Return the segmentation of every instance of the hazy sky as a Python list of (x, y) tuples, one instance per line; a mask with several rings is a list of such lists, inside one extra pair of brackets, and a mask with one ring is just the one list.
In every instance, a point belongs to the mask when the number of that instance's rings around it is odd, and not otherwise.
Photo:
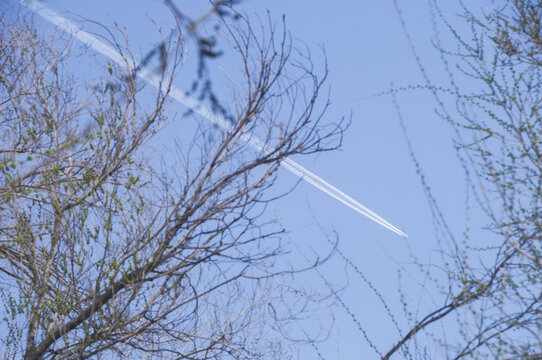
[[(310, 49), (316, 65), (321, 67), (324, 48), (328, 63), (331, 106), (325, 117), (326, 124), (351, 115), (352, 122), (345, 134), (342, 148), (337, 151), (295, 159), (309, 169), (379, 214), (408, 234), (407, 240), (374, 223), (305, 183), (301, 183), (292, 194), (271, 206), (267, 211), (279, 217), (289, 232), (288, 237), (299, 246), (300, 251), (310, 256), (311, 247), (320, 252), (330, 249), (321, 229), (335, 229), (339, 239), (339, 247), (389, 301), (392, 311), (404, 325), (397, 287), (397, 273), (400, 266), (410, 263), (409, 248), (425, 263), (429, 258), (438, 263), (439, 259), (432, 250), (437, 248), (432, 219), (422, 187), (410, 156), (403, 132), (390, 96), (371, 97), (393, 87), (425, 84), (402, 29), (392, 0), (372, 1), (348, 0), (326, 1), (276, 0), (270, 1), (246, 0), (238, 7), (252, 17), (264, 16), (267, 8), (276, 22), (285, 14), (287, 27), (298, 46)], [(399, 93), (397, 97), (414, 150), (431, 186), (453, 231), (460, 235), (464, 225), (464, 176), (452, 145), (450, 127), (434, 113), (434, 103), (428, 91), (413, 90)], [(173, 20), (160, 2), (147, 0), (89, 1), (47, 0), (46, 4), (56, 11), (72, 18), (77, 15), (106, 24), (115, 19), (126, 31), (134, 48), (143, 52), (157, 42), (156, 32), (150, 19), (166, 24)], [(351, 268), (338, 258), (322, 269), (324, 276), (337, 285), (349, 283), (341, 297), (366, 330), (368, 335), (381, 351), (385, 351), (398, 338), (398, 334), (376, 297)], [(415, 2), (398, 1), (414, 44), (430, 77), (438, 83), (447, 83), (437, 51), (430, 42), (434, 36), (429, 7), (425, 1)], [(335, 325), (330, 337), (318, 347), (326, 359), (366, 359), (377, 357), (344, 309), (337, 307)], [(433, 300), (419, 288), (403, 289), (410, 294), (414, 311), (419, 301), (422, 310)], [(283, 170), (276, 186), (283, 190), (296, 182), (296, 177)], [(195, 12), (203, 2), (192, 0), (177, 3), (182, 7)], [(302, 358), (317, 358), (312, 348), (303, 349)], [(455, 22), (454, 8), (442, 8), (443, 13)], [(178, 87), (188, 89), (191, 84), (180, 78), (175, 82)], [(326, 287), (315, 276), (313, 288)], [(444, 44), (450, 39), (444, 35)]]

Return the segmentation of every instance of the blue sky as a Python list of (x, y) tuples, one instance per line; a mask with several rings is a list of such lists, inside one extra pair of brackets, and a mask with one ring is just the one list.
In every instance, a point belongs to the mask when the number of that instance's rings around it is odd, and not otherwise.
[[(310, 48), (316, 64), (322, 65), (321, 47), (325, 48), (330, 73), (328, 82), (332, 104), (324, 120), (331, 123), (352, 113), (352, 121), (340, 150), (296, 159), (303, 165), (376, 212), (408, 234), (407, 240), (374, 223), (305, 183), (300, 183), (292, 194), (274, 204), (268, 211), (279, 218), (289, 231), (288, 237), (299, 247), (291, 249), (309, 254), (313, 249), (323, 253), (329, 246), (322, 234), (322, 229), (334, 229), (338, 235), (340, 248), (389, 301), (392, 311), (402, 318), (402, 311), (397, 289), (398, 264), (406, 264), (412, 261), (408, 255), (409, 247), (424, 262), (431, 258), (438, 262), (434, 250), (438, 248), (429, 208), (413, 164), (390, 96), (373, 96), (389, 89), (392, 83), (396, 87), (425, 84), (403, 31), (392, 0), (374, 1), (339, 0), (330, 5), (330, 1), (244, 0), (239, 8), (251, 16), (262, 15), (268, 8), (272, 18), (278, 21), (285, 13), (287, 27), (297, 44)], [(464, 225), (465, 182), (463, 173), (452, 145), (450, 127), (435, 114), (430, 92), (413, 90), (399, 93), (398, 100), (414, 150), (423, 168), (429, 184), (453, 230), (460, 235)], [(134, 48), (143, 52), (156, 42), (156, 33), (149, 18), (159, 21), (172, 21), (165, 7), (157, 1), (85, 1), (48, 0), (46, 4), (56, 11), (73, 18), (76, 14), (108, 25), (114, 18), (126, 31)], [(363, 325), (379, 349), (383, 351), (397, 339), (397, 334), (376, 297), (343, 261), (337, 258), (323, 268), (323, 275), (337, 285), (349, 283), (342, 298)], [(446, 83), (440, 59), (431, 42), (433, 31), (429, 9), (426, 2), (409, 3), (398, 0), (412, 38), (429, 75), (437, 83)], [(344, 310), (337, 306), (335, 326), (328, 340), (318, 346), (328, 359), (374, 358), (375, 354)], [(414, 310), (419, 305), (422, 310), (432, 301), (418, 287), (404, 289), (412, 296)], [(283, 170), (276, 185), (279, 189), (286, 189), (298, 180), (292, 175)], [(178, 5), (196, 13), (203, 2), (191, 0)], [(301, 359), (317, 358), (310, 347), (302, 350)], [(458, 8), (441, 9), (453, 21)], [(177, 78), (176, 86), (186, 89), (191, 85)], [(314, 289), (326, 286), (314, 277)], [(298, 253), (298, 261), (304, 261)]]

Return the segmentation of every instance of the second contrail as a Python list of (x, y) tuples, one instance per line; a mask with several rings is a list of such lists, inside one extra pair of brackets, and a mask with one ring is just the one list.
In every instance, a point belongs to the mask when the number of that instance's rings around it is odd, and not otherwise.
[[(125, 68), (125, 64), (120, 54), (112, 47), (82, 29), (36, 0), (17, 0), (21, 3), (43, 18), (121, 66)], [(320, 190), (384, 227), (402, 236), (407, 237), (407, 235), (389, 222), (335, 187), (289, 158), (285, 158), (280, 164), (295, 175), (311, 184)], [(198, 101), (188, 96), (182, 91), (172, 86), (170, 96), (195, 112), (206, 118), (226, 130), (230, 128), (230, 126), (223, 116), (214, 113), (209, 109), (204, 106)], [(144, 69), (137, 74), (150, 84), (156, 87), (159, 87), (159, 77)], [(249, 136), (244, 136), (243, 140), (247, 142), (256, 149), (261, 151), (266, 149), (268, 145), (264, 143), (260, 140)]]

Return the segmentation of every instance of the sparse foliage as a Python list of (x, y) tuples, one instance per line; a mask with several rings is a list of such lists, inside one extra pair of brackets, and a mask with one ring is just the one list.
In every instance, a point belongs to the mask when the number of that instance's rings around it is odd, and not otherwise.
[[(419, 175), (433, 218), (435, 237), (430, 243), (438, 245), (438, 260), (426, 261), (423, 254), (411, 253), (411, 265), (399, 264), (399, 278), (412, 277), (421, 290), (421, 299), (431, 299), (432, 305), (412, 298), (409, 290), (401, 289), (398, 297), (403, 309), (403, 318), (389, 303), (345, 254), (340, 255), (377, 297), (388, 316), (388, 325), (396, 328), (397, 336), (386, 350), (375, 345), (367, 329), (348, 305), (340, 301), (360, 332), (360, 336), (380, 359), (492, 359), (527, 360), (542, 359), (542, 115), (542, 2), (538, 0), (503, 0), (484, 4), (483, 9), (471, 9), (471, 4), (461, 2), (463, 13), (452, 21), (442, 13), (437, 0), (430, 0), (429, 4), (433, 15), (433, 43), (441, 58), (444, 72), (448, 77), (448, 84), (437, 83), (430, 77), (428, 68), (417, 51), (401, 9), (402, 3), (394, 1), (401, 24), (425, 82), (421, 85), (391, 90), (382, 94), (392, 97), (416, 171)], [(466, 185), (465, 228), (453, 229), (430, 186), (430, 170), (425, 169), (415, 154), (416, 144), (411, 142), (400, 105), (400, 92), (421, 90), (425, 102), (428, 96), (433, 98), (437, 116), (450, 125), (459, 160), (465, 173)], [(442, 27), (452, 40), (441, 41)]]
[[(71, 40), (38, 32), (29, 17), (17, 17), (10, 11), (0, 19), (0, 294), (3, 333), (0, 345), (4, 358), (46, 359), (125, 358), (224, 359), (286, 358), (289, 347), (284, 340), (289, 324), (312, 298), (301, 290), (287, 285), (292, 274), (303, 269), (281, 265), (283, 228), (263, 215), (268, 201), (265, 193), (274, 183), (280, 162), (288, 156), (331, 150), (339, 144), (342, 126), (322, 127), (319, 120), (328, 103), (317, 101), (324, 77), (317, 77), (308, 58), (293, 57), (293, 47), (288, 34), (271, 25), (255, 31), (243, 15), (231, 22), (222, 16), (224, 33), (242, 65), (244, 83), (236, 84), (237, 97), (227, 100), (230, 128), (220, 129), (200, 123), (189, 142), (185, 133), (179, 143), (174, 161), (165, 157), (158, 161), (148, 144), (171, 128), (168, 94), (186, 56), (183, 31), (175, 31), (160, 43), (161, 61), (159, 90), (147, 89), (135, 73), (146, 64), (135, 60), (119, 35), (109, 40), (124, 57), (126, 68), (105, 64), (102, 77), (85, 82), (75, 81), (70, 63), (75, 48)], [(247, 141), (253, 134), (264, 138), (267, 146), (260, 152), (250, 148)], [(188, 123), (190, 114), (174, 121)]]
[[(442, 305), (412, 321), (412, 326), (382, 358), (409, 356), (424, 358), (428, 356), (419, 348), (425, 343), (418, 335), (429, 335), (424, 339), (441, 348), (442, 357), (456, 359), (542, 359), (542, 211), (542, 121), (540, 111), (542, 92), (540, 55), (542, 2), (535, 0), (508, 0), (486, 5), (483, 11), (474, 11), (465, 6), (461, 17), (470, 33), (454, 27), (440, 11), (437, 0), (432, 2), (435, 26), (443, 24), (456, 41), (457, 49), (442, 44), (437, 36), (435, 41), (450, 81), (448, 86), (439, 86), (426, 76), (426, 87), (435, 99), (437, 113), (452, 126), (458, 153), (467, 177), (467, 218), (484, 216), (487, 223), (469, 223), (460, 235), (450, 228), (426, 182), (420, 165), (414, 156), (437, 226), (442, 264), (427, 266), (416, 260), (423, 274), (434, 280), (441, 291)], [(438, 323), (446, 330), (439, 334)], [(439, 283), (446, 278), (448, 284)]]

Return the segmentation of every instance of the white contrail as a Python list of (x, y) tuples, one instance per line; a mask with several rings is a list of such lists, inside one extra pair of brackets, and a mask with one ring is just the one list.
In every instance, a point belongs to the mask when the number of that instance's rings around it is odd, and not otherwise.
[[(81, 29), (74, 24), (36, 0), (17, 0), (43, 18), (121, 66), (125, 67), (126, 65), (120, 54), (113, 48), (107, 44)], [(377, 223), (394, 232), (407, 238), (406, 234), (384, 219), (343, 192), (289, 158), (285, 158), (281, 163), (287, 170), (334, 198)], [(182, 91), (173, 86), (169, 95), (176, 100), (224, 129), (230, 129), (230, 125), (223, 116), (214, 113), (210, 110), (202, 105), (199, 101), (188, 96)], [(144, 69), (137, 74), (153, 86), (159, 87), (159, 77)], [(259, 139), (245, 135), (242, 139), (258, 150), (263, 151), (269, 146)]]

